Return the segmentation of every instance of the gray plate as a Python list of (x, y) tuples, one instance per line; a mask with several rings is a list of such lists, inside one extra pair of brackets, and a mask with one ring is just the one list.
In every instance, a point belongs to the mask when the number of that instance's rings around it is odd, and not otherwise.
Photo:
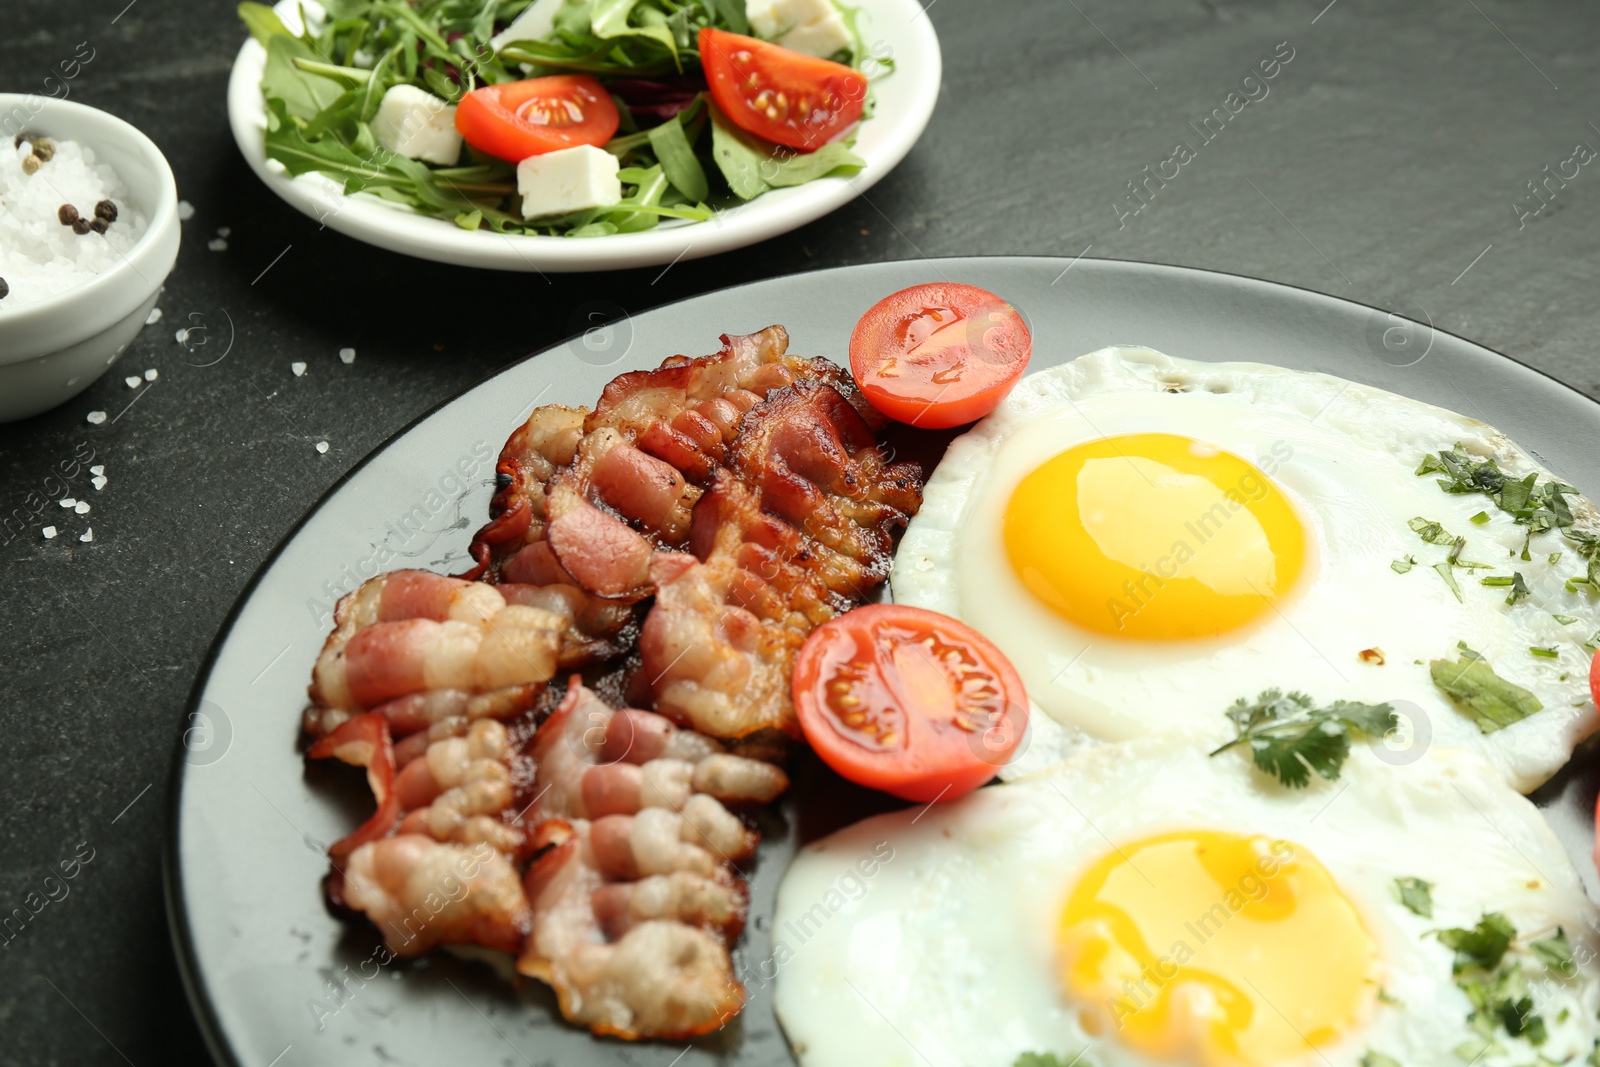
[[(535, 403), (590, 404), (615, 373), (654, 365), (669, 354), (713, 352), (719, 332), (746, 333), (776, 322), (788, 327), (795, 352), (844, 357), (850, 328), (877, 298), (909, 285), (942, 279), (975, 284), (1005, 295), (1032, 320), (1035, 367), (1050, 366), (1111, 343), (1140, 344), (1188, 359), (1256, 361), (1334, 374), (1468, 413), (1496, 425), (1581, 486), (1600, 437), (1600, 407), (1568, 387), (1480, 346), (1388, 312), (1285, 286), (1204, 271), (1117, 261), (995, 258), (867, 265), (766, 281), (664, 307), (591, 333), (505, 370), (419, 420), (367, 459), (317, 504), (254, 580), (213, 648), (195, 690), (177, 757), (166, 865), (169, 913), (194, 1010), (219, 1061), (253, 1067), (378, 1064), (679, 1064), (786, 1064), (792, 1062), (761, 980), (774, 889), (796, 845), (884, 805), (802, 759), (793, 796), (805, 801), (768, 814), (754, 875), (751, 926), (738, 956), (753, 996), (735, 1024), (690, 1046), (599, 1041), (560, 1022), (549, 993), (535, 982), (519, 990), (483, 964), (443, 958), (379, 967), (376, 932), (332, 919), (322, 904), (323, 846), (354, 827), (371, 807), (358, 773), (343, 768), (305, 767), (297, 745), (300, 707), (333, 599), (373, 572), (408, 566), (459, 571), (472, 532), (485, 518), (498, 448)], [(1596, 896), (1591, 851), (1597, 772), (1581, 758), (1536, 796)]]

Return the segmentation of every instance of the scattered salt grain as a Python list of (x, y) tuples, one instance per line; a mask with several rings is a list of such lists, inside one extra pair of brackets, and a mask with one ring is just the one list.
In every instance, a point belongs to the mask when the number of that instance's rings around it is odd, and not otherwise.
[(339, 357), (342, 363), (347, 365), (352, 364), (356, 356), (356, 352), (354, 348), (348, 347), (339, 349)]
[[(32, 151), (29, 140), (10, 147), (0, 140), (0, 273), (10, 290), (0, 302), (0, 316), (71, 290), (123, 261), (146, 233), (149, 218), (129, 204), (127, 187), (112, 166), (100, 161), (92, 148), (69, 140), (54, 141), (54, 152), (28, 173), (23, 164)], [(116, 209), (111, 219), (95, 215), (96, 204), (105, 201)], [(81, 233), (62, 223), (68, 207), (81, 224)], [(86, 219), (105, 222), (104, 232), (91, 237)]]
[(231, 228), (225, 226), (223, 227), (219, 227), (216, 232), (219, 238), (226, 238), (231, 236)]
[(145, 321), (145, 325), (152, 325), (160, 321), (163, 314), (162, 309), (158, 307), (154, 307), (149, 313)]
[(325, 454), (329, 451), (329, 443), (326, 441), (319, 441), (315, 446), (318, 453)]
[(90, 411), (87, 416), (87, 421), (93, 425), (100, 425), (106, 421), (107, 416), (105, 411)]
[(175, 332), (175, 340), (180, 345), (186, 345), (189, 335), (189, 331), (185, 328), (181, 328)]
[(105, 474), (105, 465), (95, 465), (90, 468), (90, 473), (97, 476)]
[(57, 528), (53, 525), (43, 527), (42, 534), (45, 539), (54, 539), (57, 535)]
[(138, 375), (125, 377), (125, 383), (129, 389), (136, 388), (141, 384), (142, 380)]
[(144, 373), (144, 379), (148, 382), (154, 382), (159, 376), (159, 371), (155, 368), (149, 368)]
[(96, 491), (102, 490), (109, 480), (103, 475), (93, 477), (91, 483)]
[(73, 508), (77, 502), (76, 498), (70, 497), (66, 497), (57, 502), (61, 508)]
[(185, 200), (180, 200), (178, 204), (178, 216), (180, 220), (186, 221), (193, 217), (195, 213), (195, 208), (191, 203)]
[(86, 514), (91, 510), (91, 506), (87, 501), (79, 500), (75, 503), (74, 510), (76, 514)]
[(83, 543), (88, 543), (93, 541), (94, 535), (92, 527), (88, 527), (85, 531), (79, 538), (79, 541)]
[(216, 238), (208, 241), (207, 245), (208, 249), (214, 252), (226, 251), (228, 244), (224, 238)]
[(308, 365), (302, 361), (296, 361), (291, 363), (291, 370), (296, 377), (304, 376)]

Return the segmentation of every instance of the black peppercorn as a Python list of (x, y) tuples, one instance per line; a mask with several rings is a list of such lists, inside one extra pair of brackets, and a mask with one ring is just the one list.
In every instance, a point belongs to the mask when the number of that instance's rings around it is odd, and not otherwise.
[(96, 204), (94, 213), (97, 218), (104, 219), (107, 223), (116, 221), (118, 214), (117, 206), (110, 200), (101, 200)]
[(91, 231), (92, 224), (89, 220), (78, 217), (71, 225), (73, 232), (79, 235), (84, 235)]
[(105, 234), (109, 224), (107, 220), (103, 218), (97, 217), (90, 223), (90, 227), (96, 234)]
[(62, 204), (58, 211), (58, 218), (62, 225), (72, 226), (81, 218), (78, 211), (72, 204)]
[(9, 284), (2, 278), (0, 278), (0, 299), (4, 299), (9, 293)]

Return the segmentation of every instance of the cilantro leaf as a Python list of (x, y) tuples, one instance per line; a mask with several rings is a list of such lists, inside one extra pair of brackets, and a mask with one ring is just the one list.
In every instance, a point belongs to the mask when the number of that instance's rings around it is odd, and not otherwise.
[(1435, 684), (1449, 696), (1457, 707), (1473, 719), (1482, 733), (1489, 734), (1523, 719), (1542, 709), (1543, 705), (1533, 693), (1499, 676), (1482, 656), (1462, 643), (1457, 643), (1461, 654), (1458, 660), (1438, 659), (1430, 661), (1430, 675)]
[(1515, 936), (1515, 928), (1504, 915), (1496, 912), (1484, 914), (1473, 928), (1451, 928), (1438, 931), (1439, 942), (1457, 953), (1454, 969), (1458, 973), (1470, 966), (1492, 971), (1501, 961)]
[(1415, 914), (1424, 918), (1431, 918), (1433, 914), (1433, 905), (1431, 897), (1432, 883), (1413, 877), (1401, 877), (1395, 879), (1391, 889), (1400, 903)]
[(1291, 789), (1308, 786), (1312, 772), (1327, 780), (1336, 780), (1349, 753), (1351, 731), (1382, 737), (1397, 726), (1398, 718), (1389, 704), (1371, 705), (1341, 700), (1319, 709), (1305, 693), (1267, 689), (1252, 702), (1240, 697), (1225, 713), (1236, 728), (1237, 737), (1210, 754), (1214, 756), (1239, 744), (1248, 744), (1255, 766), (1273, 775)]

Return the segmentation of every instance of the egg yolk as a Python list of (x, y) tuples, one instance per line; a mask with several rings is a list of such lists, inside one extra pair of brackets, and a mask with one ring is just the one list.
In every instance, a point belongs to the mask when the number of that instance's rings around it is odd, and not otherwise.
[(1272, 600), (1294, 586), (1306, 558), (1306, 531), (1290, 503), (1261, 470), (1244, 459), (1193, 439), (1169, 434), (1137, 434), (1103, 438), (1075, 446), (1032, 470), (1013, 491), (1003, 519), (1004, 543), (1011, 565), (1028, 590), (1060, 615), (1089, 630), (1132, 638), (1179, 639), (1211, 636), (1243, 627), (1271, 610)]
[(1058, 934), (1060, 981), (1068, 1001), (1079, 1005), (1087, 1030), (1156, 1058), (1211, 1067), (1254, 1067), (1298, 1058), (1349, 1033), (1364, 1021), (1377, 989), (1378, 951), (1355, 909), (1310, 851), (1286, 841), (1215, 831), (1185, 831), (1148, 838), (1112, 851), (1081, 877), (1063, 909)]

